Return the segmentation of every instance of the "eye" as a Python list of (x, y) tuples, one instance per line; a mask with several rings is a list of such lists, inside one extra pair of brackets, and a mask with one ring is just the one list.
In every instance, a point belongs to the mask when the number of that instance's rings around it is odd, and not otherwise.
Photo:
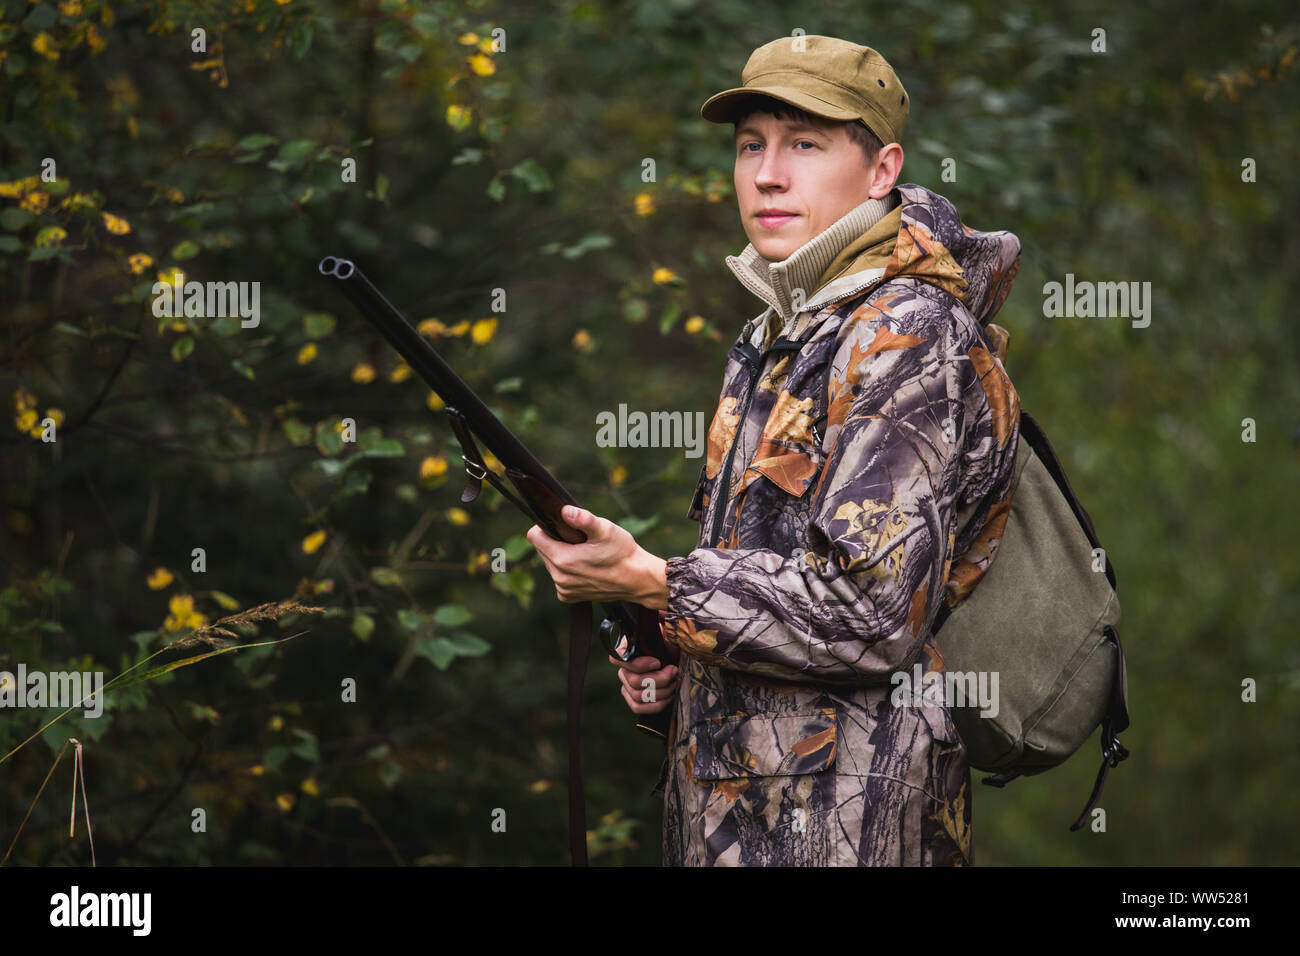
[(796, 146), (806, 144), (816, 148), (817, 144), (811, 141), (805, 140), (796, 142)]

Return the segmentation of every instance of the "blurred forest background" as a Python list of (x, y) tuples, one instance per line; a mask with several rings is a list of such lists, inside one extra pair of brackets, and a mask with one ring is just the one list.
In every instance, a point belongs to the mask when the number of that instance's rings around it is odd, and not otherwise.
[[(0, 391), (11, 410), (0, 432), (0, 669), (125, 671), (199, 625), (290, 598), (318, 608), (226, 628), (242, 642), (290, 641), (219, 655), (110, 693), (101, 719), (71, 713), (0, 764), (0, 842), (6, 850), (65, 740), (80, 739), (98, 864), (565, 864), (564, 683), (568, 612), (524, 536), (528, 523), (492, 489), (462, 508), (460, 454), (435, 397), (315, 267), (324, 254), (351, 256), (588, 508), (622, 523), (660, 557), (689, 552), (699, 527), (684, 517), (701, 462), (676, 449), (598, 448), (595, 415), (618, 408), (713, 413), (726, 349), (761, 305), (722, 264), (745, 246), (731, 183), (730, 128), (702, 121), (700, 103), (734, 84), (754, 47), (799, 30), (870, 44), (892, 61), (912, 97), (902, 178), (948, 195), (971, 226), (1014, 231), (1024, 244), (1019, 277), (997, 321), (1012, 332), (1007, 366), (1026, 408), (1045, 426), (1117, 569), (1132, 716), (1129, 757), (1106, 784), (1107, 833), (1067, 832), (1086, 800), (1100, 759), (1095, 737), (1060, 770), (973, 795), (976, 864), (1286, 864), (1300, 855), (1297, 465), (1300, 461), (1300, 333), (1296, 329), (1300, 18), (1293, 3), (1046, 5), (1034, 2), (497, 2), (0, 2)], [(661, 803), (651, 796), (662, 749), (634, 730), (611, 665), (593, 648), (586, 696), (584, 765), (593, 864), (659, 864)], [(1155, 312), (1147, 329), (1123, 319), (1043, 318), (1042, 286), (1070, 272), (1079, 279), (1151, 282)], [(238, 318), (155, 318), (150, 288), (179, 268), (189, 280), (261, 282), (261, 325), (242, 329)], [(73, 763), (69, 749), (27, 823), (10, 864), (88, 864), (85, 828), (64, 832)], [(9, 754), (58, 711), (0, 712), (0, 754)], [(166, 650), (132, 674), (203, 652)], [(356, 421), (357, 443), (341, 442), (341, 419)], [(492, 572), (488, 555), (500, 547), (509, 570)]]

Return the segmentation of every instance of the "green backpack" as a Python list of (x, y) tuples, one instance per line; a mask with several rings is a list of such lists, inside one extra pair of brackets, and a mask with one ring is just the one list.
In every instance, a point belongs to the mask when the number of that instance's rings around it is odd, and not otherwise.
[(1108, 770), (1130, 755), (1116, 735), (1129, 727), (1125, 664), (1117, 627), (1120, 614), (1114, 569), (1099, 544), (1091, 520), (1075, 496), (1058, 459), (1038, 423), (1022, 409), (1010, 512), (995, 559), (969, 595), (953, 609), (944, 603), (933, 628), (946, 670), (998, 673), (998, 708), (995, 716), (981, 716), (977, 706), (952, 706), (950, 712), (974, 769), (997, 772), (982, 782), (1000, 787), (1016, 777), (1034, 775), (1057, 766), (1078, 750), (1100, 723), (1102, 761), (1089, 802), (1070, 830), (1080, 829), (1102, 793)]

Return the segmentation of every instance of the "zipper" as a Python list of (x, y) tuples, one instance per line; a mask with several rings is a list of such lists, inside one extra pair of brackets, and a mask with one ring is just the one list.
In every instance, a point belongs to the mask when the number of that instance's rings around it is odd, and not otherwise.
[(738, 349), (742, 360), (751, 370), (745, 401), (738, 421), (737, 428), (722, 470), (722, 484), (715, 498), (717, 508), (710, 540), (717, 547), (726, 511), (735, 453), (745, 427), (754, 392), (769, 354), (780, 351), (797, 351), (803, 346), (802, 342), (778, 339), (760, 355), (751, 343), (747, 341), (741, 344)]

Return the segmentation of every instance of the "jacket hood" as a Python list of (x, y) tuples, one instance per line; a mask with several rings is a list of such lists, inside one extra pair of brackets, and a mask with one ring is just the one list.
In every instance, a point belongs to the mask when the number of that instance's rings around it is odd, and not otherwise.
[(897, 188), (902, 198), (900, 227), (883, 278), (909, 277), (930, 283), (951, 293), (962, 302), (982, 326), (987, 326), (1006, 299), (1018, 268), (1021, 243), (1013, 233), (1005, 230), (987, 232), (976, 230), (962, 223), (957, 210), (948, 199), (919, 185), (907, 184)]
[[(1009, 294), (1018, 266), (1021, 243), (1009, 230), (982, 232), (965, 225), (950, 200), (917, 184), (901, 184), (884, 200), (868, 200), (778, 264), (761, 258), (751, 243), (739, 256), (728, 256), (726, 262), (743, 284), (772, 307), (747, 326), (760, 339), (763, 324), (784, 321), (784, 336), (801, 339), (823, 306), (847, 299), (878, 282), (901, 277), (923, 281), (952, 293), (1001, 344), (997, 351), (1005, 353), (1006, 331), (989, 323)], [(830, 259), (800, 312), (793, 312), (788, 284), (792, 275), (807, 274), (807, 262), (819, 264)]]

